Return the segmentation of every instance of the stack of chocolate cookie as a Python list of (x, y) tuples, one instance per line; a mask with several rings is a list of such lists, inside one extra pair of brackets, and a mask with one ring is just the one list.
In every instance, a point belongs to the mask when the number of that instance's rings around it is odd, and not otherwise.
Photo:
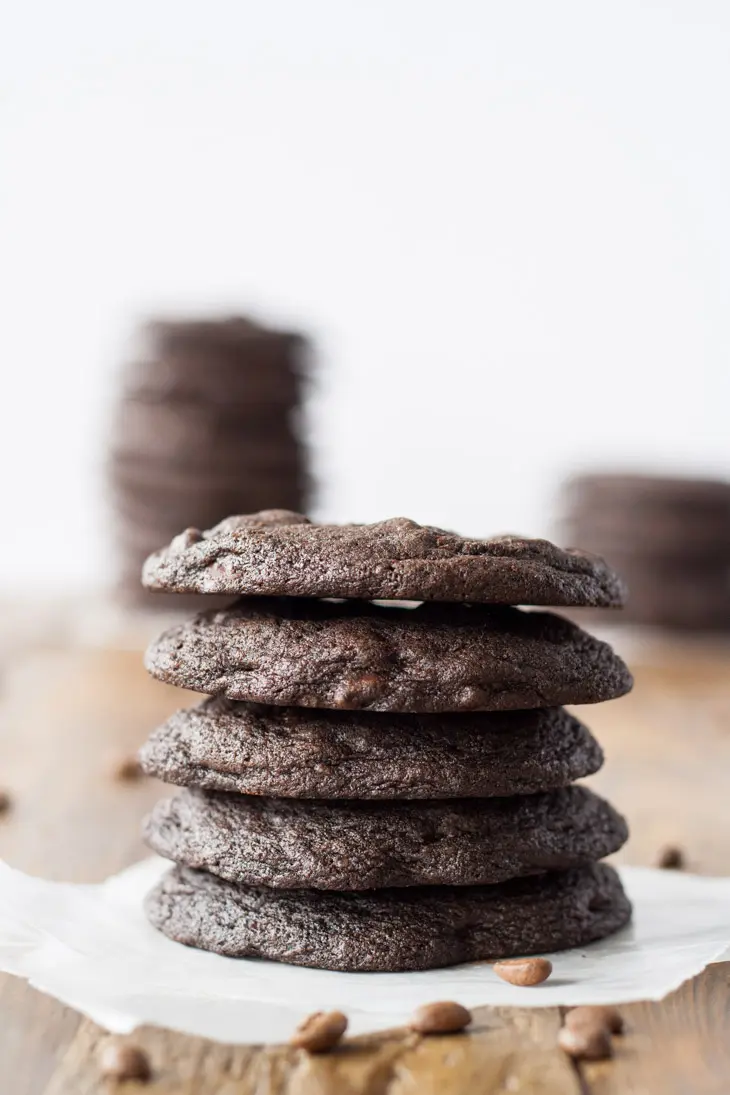
[(161, 543), (168, 542), (181, 527), (194, 523), (207, 528), (232, 512), (256, 510), (269, 503), (296, 508), (306, 506), (308, 492), (305, 451), (298, 434), (296, 417), (302, 400), (304, 341), (299, 335), (270, 330), (242, 317), (220, 320), (152, 323), (147, 329), (142, 354), (126, 370), (112, 428), (108, 468), (120, 566), (120, 590), (139, 596), (139, 577), (144, 559)]
[(248, 955), (337, 970), (412, 970), (584, 945), (624, 926), (631, 912), (616, 872), (598, 861), (624, 844), (626, 823), (606, 801), (572, 781), (598, 770), (603, 753), (585, 726), (560, 705), (605, 701), (629, 691), (632, 676), (611, 648), (555, 614), (521, 611), (511, 605), (617, 605), (623, 598), (621, 583), (602, 561), (539, 541), (518, 539), (470, 540), (400, 518), (368, 526), (317, 526), (296, 513), (270, 511), (226, 520), (206, 534), (189, 529), (146, 563), (143, 580), (151, 590), (240, 596), (230, 608), (205, 613), (164, 633), (147, 652), (146, 667), (158, 679), (210, 694), (200, 706), (176, 714), (154, 733), (141, 754), (145, 771), (186, 789), (157, 806), (145, 824), (148, 844), (177, 863), (147, 899), (151, 922), (176, 941), (232, 956)]
[(624, 619), (633, 623), (671, 629), (718, 631), (730, 630), (730, 482), (620, 474), (594, 474), (577, 476), (566, 484), (563, 494), (564, 521), (561, 534), (567, 542), (579, 544), (606, 557), (625, 576), (629, 592)]

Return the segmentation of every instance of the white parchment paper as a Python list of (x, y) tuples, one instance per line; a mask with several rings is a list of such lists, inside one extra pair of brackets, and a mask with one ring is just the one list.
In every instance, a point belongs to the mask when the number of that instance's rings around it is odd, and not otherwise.
[(350, 974), (305, 969), (257, 960), (225, 958), (175, 944), (149, 926), (142, 911), (142, 898), (170, 864), (153, 857), (97, 885), (61, 884), (30, 877), (0, 862), (0, 969), (27, 979), (35, 987), (78, 1009), (108, 1029), (124, 1034), (140, 1024), (150, 1023), (231, 1043), (286, 1041), (296, 1023), (311, 1010), (338, 1008), (348, 1012), (352, 1034), (401, 1024), (417, 1005), (437, 999), (454, 999), (466, 1005), (554, 1006), (659, 999), (721, 957), (730, 946), (730, 879), (699, 877), (677, 872), (627, 867), (620, 872), (635, 909), (632, 925), (606, 941), (551, 956), (555, 970), (550, 980), (536, 988), (518, 988), (501, 981), (486, 962), (427, 972), (392, 974)]

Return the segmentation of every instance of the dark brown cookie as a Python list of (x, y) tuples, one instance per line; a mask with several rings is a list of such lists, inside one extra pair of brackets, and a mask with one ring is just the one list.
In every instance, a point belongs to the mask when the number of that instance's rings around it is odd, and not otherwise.
[(565, 497), (572, 505), (591, 508), (595, 511), (610, 507), (631, 505), (646, 510), (682, 507), (686, 510), (711, 514), (722, 508), (730, 507), (730, 482), (721, 480), (614, 473), (596, 473), (579, 475), (569, 480), (564, 487)]
[(563, 618), (547, 613), (478, 606), (424, 604), (416, 608), (384, 607), (362, 602), (338, 603), (289, 598), (240, 600), (228, 610), (205, 613), (164, 633), (146, 652), (146, 667), (160, 680), (210, 694), (223, 694), (232, 699), (296, 706), (414, 712), (505, 710), (599, 702), (627, 693), (633, 683), (628, 668), (610, 647)]
[(132, 449), (127, 444), (115, 442), (110, 446), (110, 457), (115, 467), (114, 477), (123, 482), (132, 483), (141, 478), (157, 482), (163, 487), (169, 484), (174, 488), (182, 482), (196, 489), (206, 483), (215, 487), (237, 486), (246, 475), (291, 477), (301, 473), (306, 459), (301, 446), (295, 439), (283, 437), (259, 441), (254, 438), (242, 438), (230, 443), (222, 435), (204, 445), (177, 447), (168, 444), (163, 436), (158, 434), (158, 444)]
[(145, 476), (143, 471), (130, 474), (110, 468), (109, 475), (114, 491), (113, 501), (116, 518), (121, 528), (143, 528), (153, 530), (154, 536), (147, 549), (147, 555), (169, 541), (174, 532), (189, 523), (197, 525), (225, 512), (235, 497), (258, 500), (265, 499), (274, 504), (293, 499), (306, 500), (311, 494), (311, 482), (305, 471), (287, 474), (242, 474), (234, 488), (228, 485), (216, 486), (212, 483), (204, 489), (198, 485), (194, 490), (182, 474), (176, 484), (163, 485)]
[(235, 404), (263, 406), (273, 404), (291, 405), (299, 401), (307, 368), (307, 349), (305, 340), (299, 335), (271, 330), (245, 317), (233, 317), (228, 319), (153, 323), (146, 327), (140, 360), (128, 366), (125, 378), (126, 391), (138, 398), (215, 403), (228, 406)]
[(427, 887), (355, 893), (338, 893), (307, 890), (283, 891), (228, 882), (205, 872), (179, 866), (170, 871), (146, 899), (146, 912), (153, 925), (178, 942), (230, 956), (248, 956), (331, 970), (388, 972), (435, 968), (473, 961), (555, 951), (588, 944), (623, 927), (630, 920), (631, 907), (615, 871), (601, 864), (483, 887)]
[(634, 623), (650, 626), (692, 630), (704, 630), (713, 631), (730, 629), (730, 557), (720, 564), (695, 563), (621, 556), (631, 583), (626, 611), (627, 619)]
[(532, 793), (562, 787), (599, 769), (603, 759), (601, 749), (586, 727), (561, 707), (499, 713), (408, 715), (334, 711), (256, 705), (215, 697), (192, 709), (179, 711), (153, 733), (140, 753), (144, 771), (169, 783), (258, 795), (326, 799), (409, 799), (501, 796)]
[(200, 448), (233, 449), (277, 442), (291, 443), (297, 439), (296, 413), (282, 409), (261, 411), (254, 407), (248, 409), (237, 406), (202, 403), (191, 404), (168, 402), (153, 403), (128, 397), (120, 401), (116, 409), (114, 424), (117, 447), (128, 453), (161, 451), (166, 458), (173, 452), (183, 460)]
[(189, 537), (184, 544), (178, 539), (146, 564), (144, 580), (149, 587), (184, 592), (348, 598), (570, 606), (619, 606), (623, 600), (623, 587), (617, 575), (599, 558), (580, 553), (563, 551), (547, 541), (507, 537), (484, 540), (468, 539), (400, 517), (370, 525), (315, 525), (301, 515), (266, 512), (229, 518), (196, 539)]
[[(563, 524), (565, 542), (583, 544), (587, 550), (598, 550), (617, 569), (623, 558), (629, 556), (664, 565), (676, 564), (690, 568), (704, 566), (715, 568), (730, 559), (730, 515), (724, 527), (708, 524), (702, 527), (697, 523), (688, 523), (683, 514), (677, 514), (673, 529), (668, 522), (645, 523), (634, 521), (630, 514), (625, 514), (621, 520), (607, 519), (600, 523), (582, 519)], [(628, 590), (626, 604), (630, 595), (630, 575), (621, 569), (622, 578)]]
[(155, 484), (142, 481), (117, 485), (115, 501), (116, 518), (120, 526), (151, 529), (155, 532), (154, 551), (164, 542), (170, 543), (170, 528), (179, 529), (184, 522), (194, 517), (217, 513), (230, 501), (233, 493), (244, 494), (249, 497), (277, 499), (297, 497), (301, 499), (309, 496), (312, 490), (311, 482), (306, 474), (273, 477), (261, 475), (242, 476), (235, 492), (229, 488), (218, 489), (211, 487), (204, 491), (194, 491), (186, 487), (183, 480), (176, 489), (165, 488), (164, 492)]
[(575, 786), (541, 794), (505, 798), (428, 801), (375, 802), (278, 799), (190, 789), (157, 804), (145, 824), (145, 840), (155, 852), (185, 865), (206, 870), (230, 881), (285, 889), (360, 890), (431, 885), (463, 886), (496, 884), (517, 877), (582, 866), (617, 851), (629, 836), (625, 821), (609, 804), (586, 788)]
[(304, 474), (302, 452), (296, 448), (278, 455), (257, 450), (255, 446), (236, 463), (224, 468), (215, 468), (202, 462), (196, 466), (154, 459), (143, 454), (133, 459), (113, 457), (109, 472), (111, 480), (119, 486), (134, 489), (136, 493), (156, 495), (166, 507), (168, 493), (172, 499), (180, 492), (189, 497), (213, 494), (227, 499), (245, 491), (247, 480), (265, 480), (272, 483), (297, 482)]

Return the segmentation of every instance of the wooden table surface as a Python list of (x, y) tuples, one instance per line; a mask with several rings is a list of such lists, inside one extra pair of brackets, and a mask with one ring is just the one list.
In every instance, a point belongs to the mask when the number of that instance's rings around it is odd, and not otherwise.
[[(330, 1056), (312, 1058), (286, 1047), (231, 1047), (152, 1028), (141, 1031), (137, 1040), (150, 1051), (156, 1076), (145, 1092), (194, 1095), (316, 1095), (439, 1095), (507, 1092), (612, 1095), (642, 1093), (697, 1095), (730, 1092), (730, 964), (717, 964), (660, 1004), (635, 1004), (622, 1008), (628, 1030), (611, 1061), (576, 1066), (554, 1045), (561, 1018), (558, 1009), (479, 1009), (470, 1034), (422, 1040), (404, 1030), (351, 1040)], [(137, 651), (62, 645), (44, 649), (35, 642), (2, 666), (0, 705), (0, 784), (12, 793), (14, 807), (0, 822), (0, 855), (14, 866), (57, 880), (98, 881), (146, 854), (137, 832), (142, 814), (165, 789), (155, 782), (121, 783), (110, 775), (117, 757), (132, 752), (171, 710), (188, 702), (187, 695), (147, 679)], [(730, 660), (727, 654), (676, 650), (656, 665), (634, 665), (637, 681), (633, 695), (583, 712), (607, 752), (607, 766), (592, 782), (629, 816), (633, 837), (620, 858), (627, 863), (651, 864), (661, 844), (678, 841), (686, 850), (691, 869), (706, 873), (730, 873), (730, 826), (727, 822), (730, 774)], [(0, 975), (0, 1095), (83, 1095), (110, 1090), (99, 1075), (96, 1048), (104, 1033), (92, 1023), (14, 978)], [(131, 1082), (116, 1091), (143, 1090)]]

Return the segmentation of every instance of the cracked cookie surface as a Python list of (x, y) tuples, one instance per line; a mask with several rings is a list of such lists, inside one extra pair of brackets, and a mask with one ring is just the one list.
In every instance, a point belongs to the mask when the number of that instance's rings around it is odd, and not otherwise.
[(586, 727), (561, 707), (512, 712), (422, 715), (345, 712), (253, 704), (218, 696), (176, 713), (152, 733), (140, 754), (144, 771), (168, 783), (249, 794), (301, 798), (413, 799), (506, 796), (552, 790), (598, 771), (603, 761), (602, 749)]
[(145, 821), (145, 840), (154, 851), (179, 863), (208, 871), (230, 881), (285, 889), (356, 890), (433, 885), (491, 885), (524, 876), (578, 867), (614, 853), (625, 843), (628, 833), (624, 819), (604, 800), (586, 788), (574, 786), (551, 792), (507, 798), (385, 802), (294, 800), (190, 790), (158, 803)]
[(152, 675), (166, 682), (213, 695), (223, 694), (232, 699), (284, 705), (377, 711), (434, 712), (497, 711), (600, 702), (626, 693), (633, 683), (627, 667), (609, 645), (589, 635), (567, 619), (548, 613), (478, 606), (425, 604), (415, 608), (377, 606), (365, 601), (338, 603), (290, 598), (246, 598), (223, 610), (204, 613), (165, 632), (147, 651), (145, 664)]
[(206, 532), (188, 529), (146, 562), (142, 578), (148, 589), (219, 594), (464, 602), (516, 605), (620, 607), (625, 601), (625, 589), (617, 574), (601, 558), (576, 550), (563, 550), (546, 540), (506, 536), (483, 539), (468, 538), (399, 517), (367, 525), (319, 525), (291, 511), (271, 510), (255, 514), (230, 517)]
[(228, 882), (208, 873), (179, 866), (167, 873), (146, 900), (146, 912), (152, 924), (177, 942), (230, 956), (255, 957), (330, 970), (391, 972), (443, 967), (467, 962), (549, 952), (587, 944), (615, 932), (628, 922), (632, 909), (614, 869), (600, 864), (489, 886), (465, 887), (425, 887), (357, 893), (341, 893), (306, 890), (283, 891)]

